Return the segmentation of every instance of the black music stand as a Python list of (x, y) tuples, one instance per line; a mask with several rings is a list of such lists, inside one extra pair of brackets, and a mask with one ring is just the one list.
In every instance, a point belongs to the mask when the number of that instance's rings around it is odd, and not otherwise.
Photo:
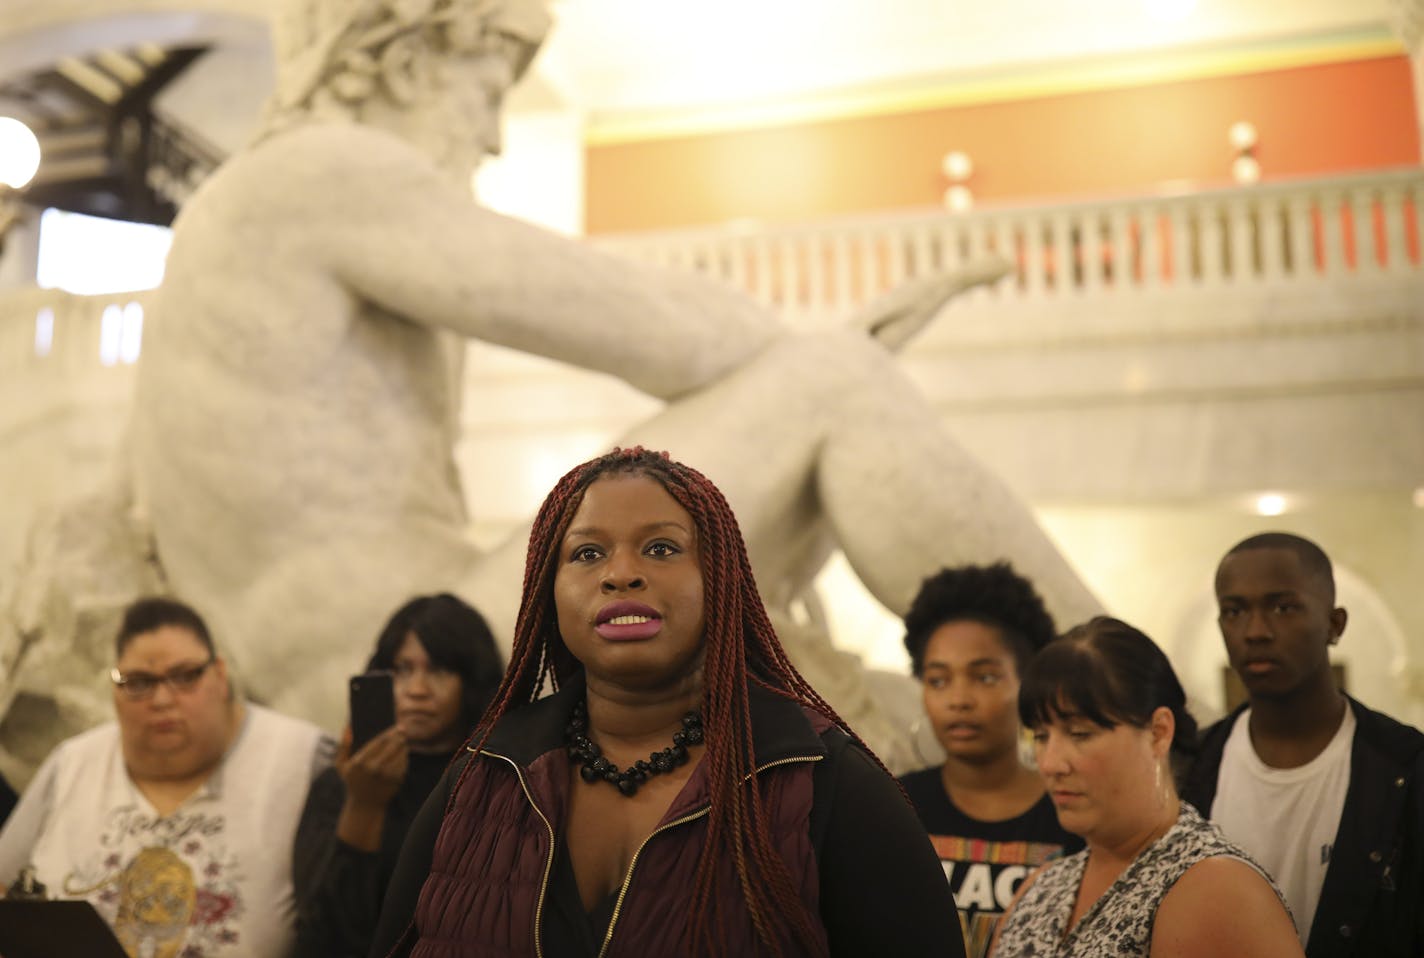
[(87, 900), (20, 900), (0, 899), (0, 954), (7, 958), (54, 958), (58, 956), (83, 956), (87, 958), (127, 958), (125, 951), (108, 925)]

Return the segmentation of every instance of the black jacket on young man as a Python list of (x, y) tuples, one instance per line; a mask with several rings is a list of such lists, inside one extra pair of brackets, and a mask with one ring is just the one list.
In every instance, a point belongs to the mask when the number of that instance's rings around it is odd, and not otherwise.
[[(1306, 947), (1307, 958), (1417, 958), (1424, 955), (1424, 733), (1347, 697), (1357, 723), (1351, 755), (1350, 779), (1342, 814)], [(1201, 749), (1185, 779), (1182, 797), (1208, 816), (1215, 796), (1224, 746), (1244, 705), (1203, 732)]]

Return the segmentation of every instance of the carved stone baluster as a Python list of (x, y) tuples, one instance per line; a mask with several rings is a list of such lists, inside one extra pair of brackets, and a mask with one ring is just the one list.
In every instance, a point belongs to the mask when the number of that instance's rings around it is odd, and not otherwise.
[(1284, 205), (1278, 195), (1264, 194), (1258, 198), (1256, 205), (1256, 225), (1260, 256), (1260, 275), (1263, 280), (1274, 283), (1282, 280), (1286, 274)]
[(1408, 248), (1406, 218), (1406, 190), (1400, 185), (1391, 185), (1381, 191), (1380, 202), (1384, 225), (1384, 265), (1386, 270), (1392, 272), (1400, 272), (1411, 268)]
[(1376, 197), (1374, 189), (1357, 189), (1351, 190), (1349, 202), (1352, 220), (1354, 253), (1355, 257), (1354, 270), (1358, 273), (1379, 272), (1381, 265), (1374, 219), (1375, 215)]

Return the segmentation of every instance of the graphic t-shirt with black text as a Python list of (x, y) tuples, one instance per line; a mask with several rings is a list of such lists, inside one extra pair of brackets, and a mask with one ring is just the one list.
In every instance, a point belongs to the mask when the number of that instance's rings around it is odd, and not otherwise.
[(1047, 794), (1022, 815), (1002, 821), (981, 821), (967, 816), (954, 805), (945, 790), (939, 766), (904, 775), (900, 781), (917, 810), (940, 859), (959, 910), (968, 958), (984, 958), (995, 926), (1023, 879), (1051, 856), (1080, 849), (1083, 841), (1062, 829)]

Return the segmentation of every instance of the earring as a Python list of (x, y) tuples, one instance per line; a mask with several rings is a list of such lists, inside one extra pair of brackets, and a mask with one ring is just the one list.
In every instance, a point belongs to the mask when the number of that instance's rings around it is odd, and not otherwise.
[(1021, 726), (1018, 739), (1017, 750), (1019, 762), (1026, 768), (1036, 772), (1038, 769), (1036, 756), (1034, 748), (1032, 730)]
[(1155, 792), (1164, 808), (1172, 807), (1172, 797), (1164, 782), (1163, 773), (1163, 761), (1156, 762), (1154, 777), (1155, 781)]

